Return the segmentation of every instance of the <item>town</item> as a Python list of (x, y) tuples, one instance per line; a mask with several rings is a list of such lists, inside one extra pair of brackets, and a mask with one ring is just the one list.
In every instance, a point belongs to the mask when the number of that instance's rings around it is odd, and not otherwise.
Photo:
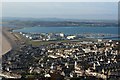
[(21, 36), (25, 38), (30, 40), (45, 41), (53, 41), (57, 40), (55, 41), (60, 40), (76, 40), (74, 39), (78, 40), (76, 39), (87, 38), (91, 38), (95, 39), (93, 38), (104, 39), (115, 38), (119, 38), (119, 35), (113, 34), (106, 34), (100, 33), (102, 34), (98, 33), (100, 34), (95, 33), (97, 34), (93, 33), (95, 34), (91, 33), (87, 33), (75, 34), (66, 34), (61, 32), (59, 33), (32, 33), (18, 32), (12, 32), (15, 33), (22, 35)]
[(90, 2), (84, 1), (86, 0), (80, 1), (79, 0), (73, 1), (66, 0), (60, 1), (56, 0), (52, 1), (32, 0), (25, 1), (25, 2), (17, 0), (16, 1), (6, 0), (7, 1), (2, 1), (3, 5), (1, 5), (1, 11), (2, 11), (0, 19), (1, 19), (0, 24), (1, 29), (0, 38), (1, 50), (0, 58), (1, 62), (0, 67), (0, 80), (120, 80), (120, 40), (119, 27), (120, 19), (118, 15), (120, 11), (118, 9), (119, 5), (118, 2), (104, 1), (99, 0), (98, 2), (88, 1)]
[[(40, 79), (42, 78), (51, 78), (49, 79), (47, 80), (53, 80), (55, 79), (50, 79), (53, 78), (63, 80), (63, 79), (67, 79), (71, 80), (73, 78), (86, 79), (92, 77), (91, 79), (96, 78), (96, 80), (101, 79), (105, 80), (108, 79), (118, 79), (120, 75), (120, 61), (119, 42), (117, 41), (110, 40), (96, 39), (98, 40), (77, 41), (63, 42), (59, 42), (59, 41), (54, 43), (44, 44), (38, 45), (40, 46), (26, 45), (25, 43), (21, 43), (20, 48), (15, 50), (13, 50), (4, 55), (3, 56), (2, 68), (4, 73), (7, 72), (12, 73), (17, 75), (15, 76), (21, 75), (21, 77), (26, 78)], [(60, 35), (63, 36), (63, 34)]]

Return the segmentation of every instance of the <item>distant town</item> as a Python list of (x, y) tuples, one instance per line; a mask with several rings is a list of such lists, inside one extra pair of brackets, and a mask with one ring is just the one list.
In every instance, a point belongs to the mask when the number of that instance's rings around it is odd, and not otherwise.
[(98, 33), (99, 34), (95, 33), (97, 34), (93, 33), (88, 33), (76, 34), (72, 34), (58, 33), (30, 33), (20, 32), (16, 32), (16, 33), (21, 35), (21, 36), (30, 40), (43, 41), (53, 41), (57, 40), (55, 41), (60, 40), (77, 40), (83, 38), (91, 38), (95, 39), (93, 38), (102, 39), (106, 39), (119, 38), (119, 35), (115, 34), (108, 34), (100, 33), (102, 34)]

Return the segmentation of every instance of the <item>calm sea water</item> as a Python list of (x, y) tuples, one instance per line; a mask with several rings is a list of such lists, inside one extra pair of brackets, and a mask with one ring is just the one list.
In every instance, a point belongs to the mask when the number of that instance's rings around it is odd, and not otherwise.
[(113, 34), (118, 34), (118, 27), (83, 27), (85, 26), (81, 27), (75, 27), (69, 26), (71, 27), (32, 27), (26, 28), (15, 30), (13, 31), (18, 32), (26, 32), (30, 33), (28, 32), (41, 33), (55, 33), (62, 32), (66, 34), (74, 34), (89, 33), (98, 33)]

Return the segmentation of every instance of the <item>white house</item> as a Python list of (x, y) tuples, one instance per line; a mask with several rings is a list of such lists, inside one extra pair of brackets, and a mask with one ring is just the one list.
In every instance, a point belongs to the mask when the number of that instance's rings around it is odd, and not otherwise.
[(67, 36), (67, 39), (73, 39), (77, 36)]

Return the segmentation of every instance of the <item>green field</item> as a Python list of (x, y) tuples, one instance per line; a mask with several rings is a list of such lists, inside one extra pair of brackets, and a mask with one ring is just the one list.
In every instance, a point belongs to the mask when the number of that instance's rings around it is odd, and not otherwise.
[(74, 42), (87, 41), (96, 41), (96, 39), (91, 39), (85, 38), (74, 40), (62, 40), (48, 41), (41, 41), (37, 40), (39, 41), (33, 40), (31, 40), (24, 37), (18, 33), (13, 33), (16, 35), (14, 36), (18, 38), (17, 39), (21, 41), (27, 43), (25, 44), (30, 44), (34, 46), (46, 45), (52, 43), (56, 43), (63, 42), (67, 43), (68, 42)]
[(32, 41), (28, 41), (28, 44), (32, 44), (33, 46), (46, 45), (52, 43), (65, 42), (72, 42), (70, 40), (66, 40), (54, 41), (36, 41), (30, 40)]

